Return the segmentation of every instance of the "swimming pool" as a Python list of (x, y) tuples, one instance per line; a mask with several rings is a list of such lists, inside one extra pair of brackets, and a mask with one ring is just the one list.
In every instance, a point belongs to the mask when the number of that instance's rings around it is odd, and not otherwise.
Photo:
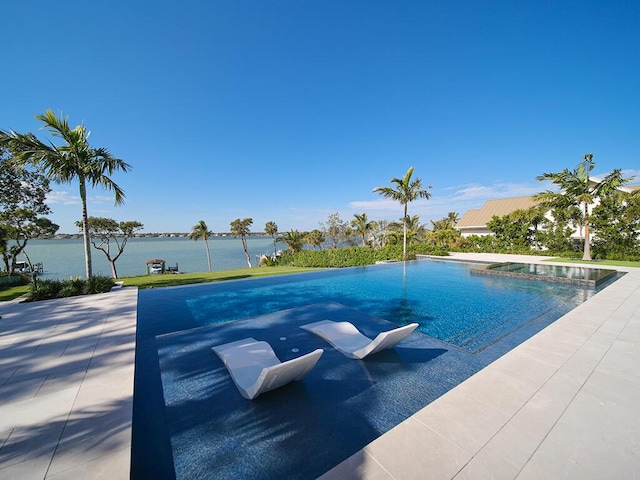
[[(428, 260), (208, 285), (140, 291), (139, 301), (134, 412), (133, 472), (158, 478), (220, 478), (228, 476), (259, 478), (311, 478), (318, 476), (593, 295), (595, 291), (577, 286), (503, 278), (471, 276), (469, 264)], [(325, 354), (305, 380), (263, 396), (253, 403), (241, 398), (225, 370), (210, 351), (211, 346), (248, 336), (270, 342), (282, 360), (288, 359), (294, 346), (301, 354), (316, 348), (325, 348)], [(299, 328), (299, 324), (329, 318), (338, 320), (347, 317), (369, 336), (388, 328), (388, 321), (398, 325), (418, 321), (421, 327), (396, 349), (378, 354), (363, 362), (346, 359)]]

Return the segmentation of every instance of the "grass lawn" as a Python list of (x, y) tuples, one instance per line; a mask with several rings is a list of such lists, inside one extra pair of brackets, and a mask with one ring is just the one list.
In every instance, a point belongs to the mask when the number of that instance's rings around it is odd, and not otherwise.
[(279, 267), (258, 267), (260, 268), (243, 269), (209, 272), (201, 272), (180, 274), (146, 275), (131, 277), (123, 277), (117, 280), (124, 282), (122, 286), (136, 286), (142, 289), (149, 288), (175, 286), (200, 283), (242, 279), (297, 273), (309, 271), (320, 270), (315, 268)]
[[(181, 274), (147, 275), (131, 277), (121, 277), (117, 281), (123, 281), (123, 286), (138, 286), (140, 289), (162, 287), (177, 286), (191, 284), (261, 277), (297, 273), (320, 270), (316, 268), (274, 267), (259, 267), (261, 268), (244, 269), (210, 272), (201, 272)], [(19, 286), (0, 289), (0, 302), (12, 300), (29, 292), (31, 287), (29, 284)]]
[(5, 288), (0, 289), (0, 302), (5, 301), (9, 301), (21, 296), (29, 292), (30, 290), (30, 285), (21, 285), (17, 286)]
[(633, 267), (640, 268), (640, 262), (634, 261), (615, 261), (611, 260), (595, 261), (584, 261), (580, 259), (572, 259), (566, 258), (556, 257), (545, 261), (552, 262), (563, 262), (578, 263), (587, 265), (595, 267), (604, 266), (614, 266)]

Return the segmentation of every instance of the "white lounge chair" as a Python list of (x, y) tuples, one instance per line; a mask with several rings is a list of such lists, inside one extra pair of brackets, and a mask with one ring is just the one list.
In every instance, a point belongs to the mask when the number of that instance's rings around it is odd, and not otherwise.
[(296, 358), (281, 363), (268, 342), (258, 341), (253, 338), (247, 338), (237, 341), (217, 346), (212, 348), (225, 365), (242, 396), (250, 400), (255, 398), (262, 393), (278, 388), (292, 381), (302, 379), (315, 365), (324, 351), (319, 349)]
[(328, 320), (324, 320), (310, 324), (302, 325), (300, 328), (311, 332), (322, 338), (332, 345), (333, 347), (348, 358), (357, 359), (362, 359), (371, 354), (387, 349), (392, 348), (406, 337), (418, 327), (419, 323), (414, 323), (394, 329), (380, 333), (372, 340), (364, 335), (352, 324), (348, 322), (336, 322)]

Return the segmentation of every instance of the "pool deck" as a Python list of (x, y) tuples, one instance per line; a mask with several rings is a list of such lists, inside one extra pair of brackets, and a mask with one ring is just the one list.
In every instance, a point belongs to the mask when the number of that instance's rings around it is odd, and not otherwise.
[(124, 288), (103, 294), (30, 303), (0, 302), (0, 479), (107, 479), (112, 480), (129, 478), (131, 458), (131, 435), (136, 322), (137, 316), (137, 288)]
[[(382, 436), (322, 476), (322, 479), (429, 479), (640, 478), (640, 269), (615, 267), (627, 275)], [(14, 301), (0, 304), (0, 478), (41, 479), (129, 479), (137, 296), (137, 289), (124, 288), (100, 295), (22, 304)], [(454, 254), (453, 259), (494, 262), (511, 261), (538, 263), (541, 257), (482, 254)]]

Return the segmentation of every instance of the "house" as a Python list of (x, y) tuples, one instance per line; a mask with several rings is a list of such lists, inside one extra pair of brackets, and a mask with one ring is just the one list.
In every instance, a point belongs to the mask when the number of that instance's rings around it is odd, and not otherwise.
[[(487, 200), (480, 209), (466, 211), (454, 227), (460, 231), (462, 237), (468, 237), (472, 235), (491, 235), (492, 233), (487, 227), (487, 223), (495, 216), (501, 217), (517, 210), (527, 210), (538, 203), (530, 196), (508, 198)], [(619, 190), (629, 193), (640, 189), (640, 185), (627, 185), (619, 188)], [(572, 236), (576, 238), (581, 238), (582, 232), (576, 231)], [(602, 179), (595, 177), (591, 177), (592, 183), (601, 182)], [(590, 205), (590, 210), (596, 205)]]
[(473, 235), (478, 235), (480, 236), (493, 234), (487, 227), (487, 223), (495, 216), (501, 217), (517, 210), (526, 210), (535, 206), (537, 202), (530, 196), (487, 200), (481, 208), (466, 211), (454, 227), (461, 232), (462, 237), (467, 237)]

